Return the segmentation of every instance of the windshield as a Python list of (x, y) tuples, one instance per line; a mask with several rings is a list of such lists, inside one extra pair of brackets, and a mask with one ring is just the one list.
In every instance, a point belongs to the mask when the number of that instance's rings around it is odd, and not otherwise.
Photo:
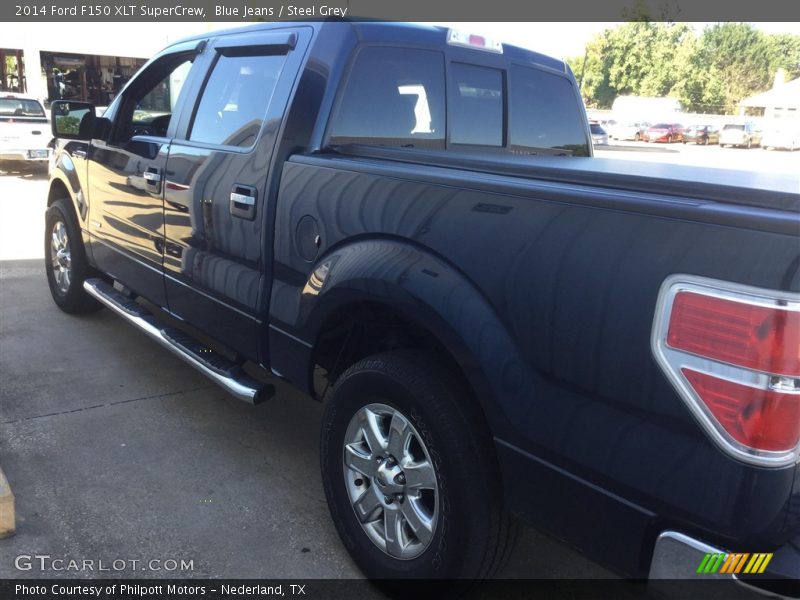
[(662, 123), (661, 124), (657, 124), (651, 127), (654, 129), (668, 129), (670, 128), (670, 124)]
[(606, 132), (603, 128), (603, 127), (597, 124), (590, 124), (590, 129), (592, 134), (597, 135), (602, 135), (606, 134)]
[(745, 126), (740, 124), (727, 124), (724, 126), (724, 130), (739, 130), (741, 131), (745, 129)]
[(38, 101), (34, 100), (14, 98), (0, 98), (0, 116), (44, 117), (45, 117), (44, 109)]

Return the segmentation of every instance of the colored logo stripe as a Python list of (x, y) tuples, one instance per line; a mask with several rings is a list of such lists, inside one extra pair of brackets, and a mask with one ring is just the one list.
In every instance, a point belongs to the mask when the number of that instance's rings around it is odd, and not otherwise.
[(725, 554), (719, 553), (716, 554), (712, 553), (710, 554), (706, 554), (703, 560), (697, 570), (698, 573), (716, 573), (722, 564), (726, 556)]
[(729, 554), (721, 553), (707, 553), (702, 560), (696, 572), (702, 574), (738, 574), (743, 572), (747, 574), (759, 574), (764, 573), (773, 556), (773, 553), (733, 553)]

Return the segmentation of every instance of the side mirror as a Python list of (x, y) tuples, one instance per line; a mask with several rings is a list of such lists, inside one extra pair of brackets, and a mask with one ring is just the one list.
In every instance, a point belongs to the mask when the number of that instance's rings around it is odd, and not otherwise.
[(51, 103), (51, 127), (53, 136), (58, 138), (75, 140), (88, 141), (92, 138), (94, 130), (96, 117), (94, 104), (83, 102), (58, 100)]

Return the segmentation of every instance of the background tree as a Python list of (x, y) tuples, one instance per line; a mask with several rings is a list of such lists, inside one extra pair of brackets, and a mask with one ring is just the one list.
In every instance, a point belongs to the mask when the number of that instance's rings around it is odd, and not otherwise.
[(667, 96), (678, 98), (686, 110), (693, 112), (718, 113), (735, 113), (741, 100), (751, 95), (770, 89), (777, 69), (783, 67), (789, 80), (800, 76), (800, 36), (788, 34), (768, 35), (745, 23), (721, 23), (706, 28), (699, 36), (686, 23), (650, 22), (640, 15), (643, 20), (623, 24), (598, 34), (587, 43), (585, 55), (567, 60), (579, 81), (588, 106), (608, 109), (618, 95)]

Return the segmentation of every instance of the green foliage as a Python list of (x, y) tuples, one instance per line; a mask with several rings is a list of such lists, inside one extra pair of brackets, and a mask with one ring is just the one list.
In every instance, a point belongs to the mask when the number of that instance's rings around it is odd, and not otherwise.
[(78, 135), (79, 131), (80, 122), (77, 117), (66, 115), (56, 115), (56, 129), (59, 134), (68, 135)]
[(609, 108), (616, 97), (622, 95), (677, 97), (689, 112), (734, 113), (742, 99), (770, 88), (777, 68), (784, 68), (788, 80), (800, 76), (800, 36), (787, 34), (767, 35), (745, 23), (722, 23), (708, 27), (698, 36), (687, 23), (649, 22), (647, 10), (640, 5), (629, 15), (637, 20), (603, 31), (587, 43), (585, 55), (571, 58), (568, 62), (581, 86), (581, 91), (589, 107)]

